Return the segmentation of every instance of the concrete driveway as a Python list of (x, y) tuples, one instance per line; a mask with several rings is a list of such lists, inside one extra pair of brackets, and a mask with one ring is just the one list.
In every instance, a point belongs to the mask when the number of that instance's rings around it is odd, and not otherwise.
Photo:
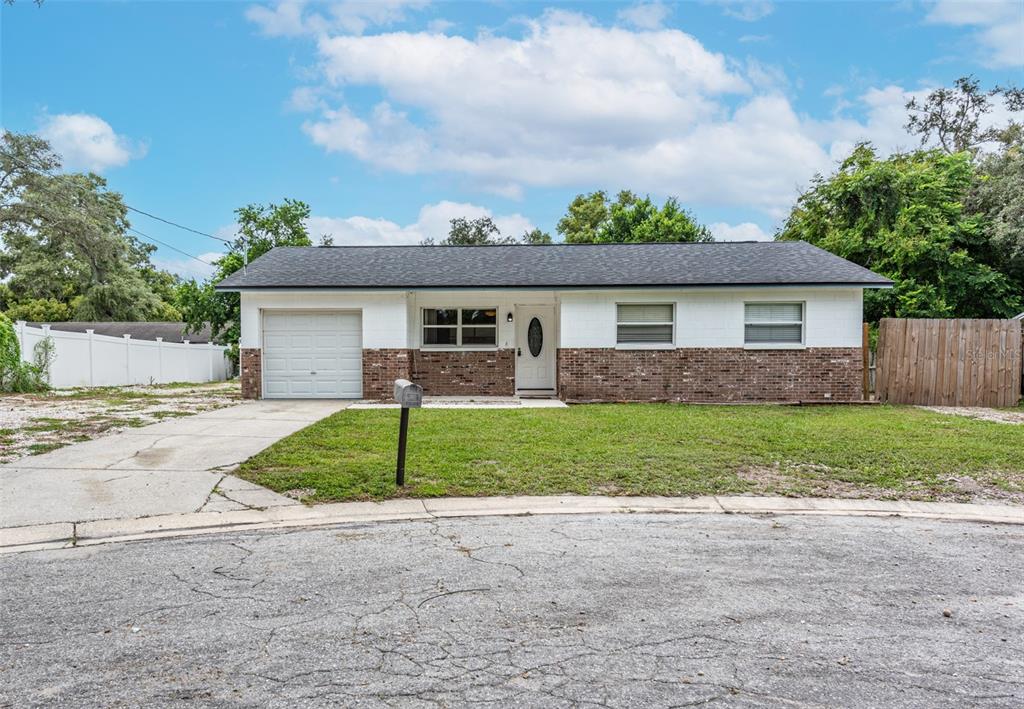
[(202, 511), (220, 511), (297, 504), (294, 500), (225, 474), (233, 467), (282, 438), (348, 405), (345, 401), (257, 401), (133, 429), (0, 466), (0, 528), (57, 522), (70, 522)]
[(0, 705), (16, 706), (403, 707), (513, 706), (518, 707), (1024, 707), (1024, 537), (1017, 526), (884, 518), (620, 515), (442, 519), (280, 532), (249, 532), (0, 556), (4, 591), (0, 611)]

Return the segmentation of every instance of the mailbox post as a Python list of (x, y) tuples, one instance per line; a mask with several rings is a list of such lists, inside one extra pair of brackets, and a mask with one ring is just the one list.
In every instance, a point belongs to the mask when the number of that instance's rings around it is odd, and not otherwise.
[(401, 407), (398, 452), (396, 471), (396, 485), (401, 488), (405, 483), (405, 465), (409, 412), (409, 408), (421, 408), (423, 391), (421, 386), (404, 379), (397, 379), (394, 386), (394, 397)]

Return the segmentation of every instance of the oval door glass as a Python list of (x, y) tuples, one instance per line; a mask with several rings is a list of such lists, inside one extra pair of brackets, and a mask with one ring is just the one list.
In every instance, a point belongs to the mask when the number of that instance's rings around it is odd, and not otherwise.
[(529, 324), (527, 334), (527, 338), (529, 350), (532, 356), (537, 357), (540, 355), (543, 344), (543, 334), (541, 322), (537, 317), (533, 317)]

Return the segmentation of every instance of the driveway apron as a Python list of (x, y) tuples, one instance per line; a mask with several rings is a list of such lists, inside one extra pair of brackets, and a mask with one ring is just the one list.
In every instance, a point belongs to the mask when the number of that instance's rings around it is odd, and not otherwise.
[(184, 418), (166, 421), (77, 444), (0, 467), (0, 527), (157, 515), (201, 511), (216, 511), (297, 504), (294, 500), (226, 474), (236, 465), (284, 437), (346, 407), (349, 402), (298, 400), (294, 401), (253, 401)]

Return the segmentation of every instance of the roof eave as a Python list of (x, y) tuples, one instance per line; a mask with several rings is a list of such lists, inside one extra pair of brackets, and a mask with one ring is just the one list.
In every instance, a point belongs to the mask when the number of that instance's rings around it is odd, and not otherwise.
[(893, 288), (893, 282), (817, 282), (805, 281), (803, 282), (769, 283), (709, 283), (687, 284), (579, 284), (572, 285), (554, 284), (520, 285), (422, 285), (259, 285), (215, 286), (215, 290), (223, 292), (266, 291), (311, 291), (418, 291), (441, 290), (615, 290), (726, 288), (740, 288), (831, 287), (877, 289)]

